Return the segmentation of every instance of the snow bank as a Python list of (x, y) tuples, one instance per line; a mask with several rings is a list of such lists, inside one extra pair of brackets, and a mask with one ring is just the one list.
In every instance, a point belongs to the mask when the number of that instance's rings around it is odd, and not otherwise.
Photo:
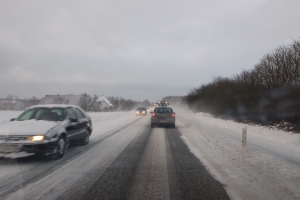
[(93, 128), (93, 132), (91, 136), (91, 139), (102, 135), (107, 132), (117, 130), (124, 126), (125, 125), (130, 123), (137, 119), (137, 116), (135, 116), (135, 112), (131, 111), (126, 111), (128, 112), (91, 112), (87, 114), (92, 118)]
[[(246, 124), (238, 123), (231, 121), (214, 118), (207, 114), (203, 113), (193, 113), (186, 109), (176, 108), (177, 118), (177, 127), (182, 133), (182, 137), (191, 150), (214, 176), (224, 184), (230, 196), (234, 199), (300, 199), (300, 144), (300, 135), (259, 126), (250, 126)], [(247, 126), (247, 148), (242, 148), (242, 128)]]
[(22, 112), (23, 111), (0, 111), (0, 123), (2, 123), (4, 121), (8, 121), (13, 118), (17, 118)]

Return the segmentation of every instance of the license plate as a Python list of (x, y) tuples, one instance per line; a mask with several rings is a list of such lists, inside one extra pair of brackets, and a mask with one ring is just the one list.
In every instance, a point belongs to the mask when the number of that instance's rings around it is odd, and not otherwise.
[(10, 153), (19, 152), (20, 150), (20, 146), (16, 145), (0, 145), (0, 153)]
[(163, 120), (159, 121), (162, 123), (167, 123), (167, 121)]

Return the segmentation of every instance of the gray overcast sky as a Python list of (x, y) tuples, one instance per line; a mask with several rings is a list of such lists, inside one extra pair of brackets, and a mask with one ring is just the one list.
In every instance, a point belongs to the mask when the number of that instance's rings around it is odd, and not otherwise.
[(76, 1), (50, 0), (46, 1), (34, 0), (0, 0), (0, 97), (4, 98), (9, 94), (17, 95), (22, 98), (36, 96), (40, 98), (47, 94), (79, 94), (84, 93), (111, 96), (119, 96), (142, 101), (146, 99), (154, 101), (168, 95), (185, 95), (192, 89), (212, 80), (213, 76), (231, 76), (238, 73), (243, 69), (250, 69), (260, 60), (262, 56), (280, 45), (289, 43), (300, 36), (300, 0), (208, 0), (150, 0), (146, 1), (136, 0), (94, 0)]

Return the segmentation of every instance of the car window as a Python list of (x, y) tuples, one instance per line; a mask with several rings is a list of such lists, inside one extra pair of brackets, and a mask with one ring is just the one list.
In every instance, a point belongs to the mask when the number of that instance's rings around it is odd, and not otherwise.
[(87, 118), (85, 116), (82, 112), (82, 110), (81, 112), (78, 108), (74, 108), (75, 111), (79, 119), (82, 119)]
[(68, 108), (66, 109), (66, 113), (68, 117), (68, 118), (73, 119), (78, 119), (74, 110), (72, 109), (74, 108)]
[(42, 108), (36, 108), (25, 111), (18, 119), (20, 121), (35, 119), (37, 120), (56, 121), (61, 121), (65, 118), (63, 113), (63, 109), (59, 108), (46, 108), (40, 107)]
[(32, 109), (25, 111), (23, 114), (22, 113), (18, 119), (20, 121), (28, 120), (32, 119), (33, 113), (36, 111), (33, 109)]
[(39, 119), (44, 112), (44, 110), (42, 109), (36, 109), (35, 112), (35, 119)]
[(59, 120), (60, 121), (65, 119), (64, 109), (60, 108), (53, 108), (52, 107), (51, 112), (56, 113), (57, 116)]
[(161, 107), (167, 107), (167, 104), (165, 103), (159, 103), (158, 106)]
[(160, 113), (171, 113), (174, 111), (172, 109), (168, 108), (157, 108), (156, 107), (155, 112)]

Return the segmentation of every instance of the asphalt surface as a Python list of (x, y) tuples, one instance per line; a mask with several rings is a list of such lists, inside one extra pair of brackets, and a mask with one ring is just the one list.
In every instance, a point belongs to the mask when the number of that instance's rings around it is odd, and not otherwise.
[(30, 158), (14, 160), (4, 159), (0, 160), (0, 165), (17, 165), (21, 168), (19, 172), (0, 179), (0, 199), (229, 199), (223, 185), (214, 178), (210, 174), (198, 159), (191, 153), (186, 145), (181, 138), (181, 134), (179, 128), (164, 128), (162, 127), (150, 128), (149, 117), (141, 117), (120, 129), (107, 133), (96, 139), (91, 141), (89, 145), (85, 146), (78, 146), (70, 147), (65, 155), (62, 159), (56, 161), (32, 157)]

